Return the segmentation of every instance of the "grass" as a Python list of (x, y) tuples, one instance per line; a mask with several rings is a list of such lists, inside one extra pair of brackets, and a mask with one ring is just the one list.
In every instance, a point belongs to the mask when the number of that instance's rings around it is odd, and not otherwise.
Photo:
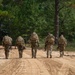
[(75, 51), (75, 42), (68, 42), (68, 44), (65, 50), (68, 51)]
[[(68, 42), (67, 47), (66, 45), (65, 51), (75, 51), (75, 42)], [(40, 43), (39, 44), (39, 49), (44, 49), (45, 45), (45, 39), (41, 39)], [(57, 45), (54, 45), (54, 46), (53, 50), (56, 51), (57, 51)], [(26, 44), (27, 47), (31, 47), (30, 44)]]
[(68, 51), (75, 51), (75, 47), (68, 46), (68, 48), (67, 46), (65, 50)]
[[(75, 42), (70, 42), (72, 43), (68, 42), (67, 47), (66, 45), (65, 51), (75, 51)], [(42, 42), (41, 40), (40, 45), (39, 47), (41, 48), (39, 49), (43, 49), (45, 45), (43, 40)], [(57, 45), (54, 45), (54, 50), (57, 51)]]

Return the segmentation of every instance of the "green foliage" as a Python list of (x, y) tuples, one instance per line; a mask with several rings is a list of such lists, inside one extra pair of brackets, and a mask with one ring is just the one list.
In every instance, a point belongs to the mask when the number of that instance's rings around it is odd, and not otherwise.
[[(55, 6), (55, 2), (54, 1), (56, 0), (0, 0), (0, 29), (7, 31), (12, 38), (15, 39), (16, 39), (16, 37), (20, 35), (27, 39), (27, 41), (30, 35), (33, 31), (36, 31), (41, 38), (41, 39), (46, 37), (46, 36), (48, 33), (49, 32), (53, 34), (54, 34), (54, 22), (55, 8), (54, 10)], [(75, 39), (74, 40), (75, 36), (75, 10), (74, 6), (75, 2), (74, 0), (64, 0), (66, 1), (61, 0), (60, 2), (59, 15), (60, 17), (59, 18), (60, 22), (59, 20), (60, 24), (60, 35), (62, 31), (63, 33), (64, 31), (64, 33), (66, 37), (69, 41), (74, 41)]]

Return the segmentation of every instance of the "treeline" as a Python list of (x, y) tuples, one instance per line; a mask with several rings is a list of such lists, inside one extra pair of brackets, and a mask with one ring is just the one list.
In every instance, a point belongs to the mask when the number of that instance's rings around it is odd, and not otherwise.
[[(55, 0), (0, 0), (0, 29), (1, 33), (4, 32), (2, 33), (6, 33), (14, 39), (18, 36), (20, 35), (24, 37), (27, 40), (32, 32), (34, 31), (41, 37), (39, 38), (44, 38), (47, 34), (49, 32), (53, 34), (55, 33), (54, 21), (55, 17), (54, 19), (55, 11)], [(59, 35), (63, 32), (65, 36), (68, 40), (69, 41), (75, 41), (75, 1), (73, 0), (64, 0), (66, 1), (61, 0), (60, 2), (59, 0)], [(5, 36), (2, 34), (0, 34), (0, 37)]]

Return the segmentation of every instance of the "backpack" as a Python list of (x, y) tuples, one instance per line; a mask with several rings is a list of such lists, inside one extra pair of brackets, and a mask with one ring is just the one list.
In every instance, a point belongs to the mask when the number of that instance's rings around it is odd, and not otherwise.
[(54, 40), (55, 42), (54, 38), (49, 38), (47, 39), (48, 43), (53, 44), (54, 44)]
[(20, 36), (19, 36), (16, 41), (16, 44), (19, 45), (23, 45), (24, 43), (24, 39)]
[(4, 36), (3, 41), (4, 44), (9, 44), (10, 45), (11, 44), (11, 40), (9, 36)]
[(59, 42), (58, 40), (59, 44), (65, 44), (66, 46), (67, 42), (65, 38), (59, 38)]
[(30, 40), (33, 41), (38, 41), (39, 40), (38, 35), (31, 35)]

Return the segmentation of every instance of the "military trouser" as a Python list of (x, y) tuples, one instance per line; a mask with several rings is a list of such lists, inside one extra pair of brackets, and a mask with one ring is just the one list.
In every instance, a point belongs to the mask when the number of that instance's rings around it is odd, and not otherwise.
[(24, 48), (22, 47), (24, 46), (18, 46), (19, 58), (22, 58)]
[(8, 59), (9, 55), (9, 50), (10, 46), (6, 45), (5, 48), (5, 58)]
[(36, 58), (37, 50), (36, 48), (33, 49), (32, 47), (32, 59), (33, 57)]
[(51, 46), (48, 50), (47, 48), (47, 59), (50, 55), (50, 58), (52, 58), (52, 48)]
[(63, 57), (64, 53), (64, 51), (60, 51), (60, 57)]
[(19, 50), (19, 58), (22, 58), (23, 52), (23, 50)]
[(59, 44), (58, 49), (59, 47), (60, 53), (60, 57), (63, 57), (64, 53), (65, 46), (63, 45), (65, 44)]
[(31, 44), (32, 51), (31, 49), (32, 53), (32, 59), (33, 57), (36, 58), (37, 50), (37, 49), (39, 45), (39, 43), (35, 41), (32, 41)]
[(50, 58), (52, 58), (52, 51), (53, 45), (51, 43), (47, 42), (45, 42), (45, 50), (47, 50), (47, 59), (50, 55)]

